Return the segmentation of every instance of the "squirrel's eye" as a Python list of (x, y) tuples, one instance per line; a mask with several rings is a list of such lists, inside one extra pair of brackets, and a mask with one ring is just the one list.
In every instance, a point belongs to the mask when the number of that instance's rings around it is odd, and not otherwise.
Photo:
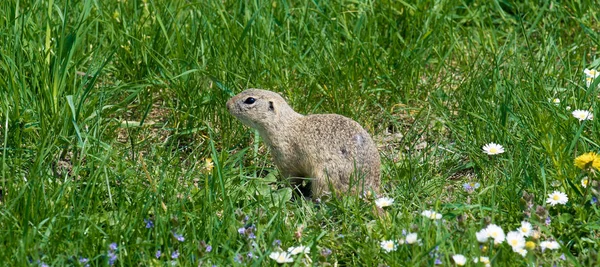
[(249, 98), (245, 99), (244, 103), (247, 104), (253, 104), (256, 100), (256, 99), (252, 97), (247, 97)]

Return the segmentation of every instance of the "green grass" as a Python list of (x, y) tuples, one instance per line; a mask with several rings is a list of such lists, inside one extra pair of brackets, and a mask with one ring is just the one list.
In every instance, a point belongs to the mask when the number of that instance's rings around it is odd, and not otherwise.
[[(311, 253), (289, 265), (302, 265), (302, 258), (315, 265), (398, 266), (431, 266), (438, 258), (445, 266), (452, 265), (452, 255), (489, 256), (494, 266), (598, 266), (600, 245), (600, 206), (590, 201), (598, 196), (600, 176), (577, 169), (572, 160), (587, 151), (600, 152), (600, 125), (595, 121), (580, 122), (571, 115), (573, 109), (597, 111), (600, 79), (587, 88), (583, 69), (600, 67), (600, 9), (595, 1), (290, 1), (206, 1), (122, 0), (118, 1), (8, 0), (0, 2), (0, 137), (1, 142), (0, 262), (12, 266), (85, 266), (78, 259), (87, 258), (92, 266), (109, 265), (109, 243), (117, 243), (115, 266), (170, 266), (172, 253), (178, 250), (180, 266), (276, 265), (269, 253), (301, 244), (311, 247)], [(395, 198), (395, 204), (378, 214), (372, 201), (349, 196), (316, 203), (302, 199), (291, 200), (288, 188), (278, 178), (264, 143), (226, 111), (225, 101), (249, 86), (282, 92), (300, 113), (339, 113), (359, 121), (376, 139), (381, 148), (384, 195)], [(541, 231), (538, 247), (523, 258), (506, 244), (479, 246), (474, 233), (494, 222), (508, 232), (517, 228), (524, 219)], [(378, 242), (403, 238), (403, 231), (418, 233), (421, 245), (399, 245), (396, 251), (385, 254)], [(552, 207), (545, 203), (548, 194), (556, 190), (568, 193), (569, 203)], [(505, 154), (486, 156), (480, 148), (491, 141), (505, 146)], [(560, 240), (560, 250), (540, 252), (541, 240)], [(443, 213), (443, 221), (428, 220), (419, 214), (428, 209)], [(253, 225), (255, 240), (237, 232), (239, 228)], [(470, 193), (462, 189), (465, 182), (478, 182), (482, 186)], [(586, 174), (594, 182), (585, 189), (579, 183)], [(186, 239), (180, 243), (173, 234), (182, 234)], [(547, 101), (559, 97), (559, 106)], [(212, 160), (214, 168), (207, 167), (206, 160)], [(154, 223), (147, 229), (145, 219)], [(522, 198), (533, 193), (533, 200)]]

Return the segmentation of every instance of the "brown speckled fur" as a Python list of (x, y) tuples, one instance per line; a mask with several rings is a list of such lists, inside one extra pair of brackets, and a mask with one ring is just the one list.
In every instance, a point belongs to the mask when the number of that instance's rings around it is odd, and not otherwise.
[[(305, 116), (295, 112), (278, 93), (257, 89), (247, 89), (230, 99), (227, 103), (227, 107), (230, 113), (239, 119), (245, 125), (258, 130), (261, 136), (272, 151), (274, 160), (283, 177), (291, 178), (294, 183), (306, 178), (312, 178), (311, 185), (311, 192), (313, 197), (319, 197), (329, 192), (330, 184), (340, 193), (346, 193), (350, 188), (352, 192), (361, 192), (371, 190), (378, 192), (380, 185), (380, 157), (375, 145), (370, 136), (358, 123), (346, 117), (335, 114), (317, 114)], [(249, 98), (254, 98), (253, 104), (245, 103)]]

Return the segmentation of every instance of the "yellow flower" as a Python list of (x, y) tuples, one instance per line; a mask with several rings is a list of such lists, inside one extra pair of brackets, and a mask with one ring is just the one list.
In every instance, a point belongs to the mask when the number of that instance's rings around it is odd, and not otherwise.
[(206, 158), (204, 164), (203, 168), (202, 169), (206, 172), (211, 172), (214, 167), (214, 164), (212, 158)]
[(113, 19), (114, 19), (118, 22), (120, 23), (120, 12), (117, 10), (116, 9), (113, 13)]
[(531, 250), (535, 249), (536, 245), (533, 241), (528, 241), (525, 243), (525, 247), (530, 250)]
[(588, 152), (575, 158), (574, 162), (575, 166), (583, 170), (587, 169), (591, 167), (596, 168), (594, 169), (600, 170), (600, 156), (594, 152)]

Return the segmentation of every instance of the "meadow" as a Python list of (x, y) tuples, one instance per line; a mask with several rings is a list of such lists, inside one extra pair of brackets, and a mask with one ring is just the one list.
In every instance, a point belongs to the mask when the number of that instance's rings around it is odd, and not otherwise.
[[(364, 0), (301, 1), (229, 0), (186, 1), (182, 0), (0, 0), (0, 262), (5, 266), (220, 266), (461, 266), (520, 266), (598, 266), (600, 245), (600, 155), (600, 126), (593, 116), (598, 108), (600, 56), (600, 6), (593, 0), (536, 1)], [(344, 196), (312, 200), (294, 196), (286, 182), (281, 180), (265, 145), (256, 131), (246, 128), (226, 111), (225, 101), (250, 86), (281, 92), (299, 113), (339, 113), (360, 122), (376, 140), (382, 159), (382, 191), (380, 196)]]

